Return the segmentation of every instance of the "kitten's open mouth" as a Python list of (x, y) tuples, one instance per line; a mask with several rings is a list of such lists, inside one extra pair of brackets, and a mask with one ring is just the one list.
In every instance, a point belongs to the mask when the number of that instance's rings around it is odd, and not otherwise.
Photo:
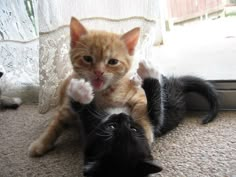
[(101, 89), (104, 84), (104, 80), (100, 78), (97, 78), (92, 81), (92, 85), (96, 90)]

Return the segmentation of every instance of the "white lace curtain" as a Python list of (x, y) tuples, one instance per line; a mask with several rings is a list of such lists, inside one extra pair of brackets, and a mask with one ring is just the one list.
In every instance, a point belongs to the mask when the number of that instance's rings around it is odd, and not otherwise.
[[(21, 13), (18, 9), (18, 3), (20, 3), (23, 7), (26, 2), (33, 2), (34, 11), (36, 16), (34, 20), (38, 20), (39, 28), (39, 59), (37, 59), (37, 54), (31, 57), (32, 64), (27, 67), (25, 63), (21, 62), (26, 58), (19, 58), (16, 56), (11, 59), (6, 55), (4, 61), (10, 60), (15, 65), (17, 60), (21, 65), (18, 64), (19, 72), (24, 71), (25, 76), (22, 76), (12, 71), (16, 81), (20, 77), (23, 81), (29, 76), (38, 81), (31, 84), (39, 85), (39, 112), (43, 113), (47, 111), (52, 107), (56, 106), (58, 101), (58, 87), (63, 79), (69, 74), (71, 73), (71, 67), (68, 55), (69, 47), (69, 24), (71, 16), (77, 17), (88, 29), (97, 29), (110, 31), (118, 33), (122, 33), (131, 29), (137, 26), (141, 26), (141, 38), (137, 48), (136, 59), (147, 58), (150, 52), (150, 48), (153, 44), (156, 38), (155, 34), (160, 34), (160, 29), (159, 0), (102, 0), (49, 0), (41, 0), (37, 1), (29, 0), (16, 1), (1, 0), (0, 3), (4, 2), (9, 5), (9, 8), (14, 7), (15, 16), (22, 17)], [(20, 39), (24, 41), (34, 40), (37, 36), (27, 35), (26, 33), (27, 39)], [(23, 27), (26, 27), (29, 23), (21, 22)], [(20, 43), (23, 47), (25, 44), (31, 46), (31, 42), (27, 43)], [(37, 52), (37, 47), (34, 47), (36, 54)], [(9, 68), (5, 64), (3, 68)], [(33, 33), (33, 29), (28, 31)], [(4, 29), (8, 29), (6, 26)], [(18, 38), (13, 40), (19, 40)], [(17, 44), (13, 42), (15, 46)], [(37, 75), (39, 70), (39, 76)]]
[(39, 78), (39, 66), (38, 55), (38, 32), (37, 5), (37, 0), (10, 0), (0, 0), (0, 71), (4, 72), (4, 76), (0, 80), (0, 85), (3, 95), (19, 96), (26, 102), (37, 102), (38, 98)]

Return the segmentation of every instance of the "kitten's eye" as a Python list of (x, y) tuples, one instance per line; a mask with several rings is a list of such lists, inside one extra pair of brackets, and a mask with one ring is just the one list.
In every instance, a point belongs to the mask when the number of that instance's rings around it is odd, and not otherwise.
[(83, 60), (87, 63), (92, 63), (93, 62), (93, 58), (90, 56), (83, 56)]
[(114, 125), (110, 125), (109, 128), (111, 129), (115, 129), (115, 126)]
[(111, 123), (107, 125), (107, 129), (111, 130), (115, 130), (117, 126), (115, 123)]
[(119, 60), (111, 58), (110, 60), (109, 58), (108, 64), (110, 65), (114, 65), (118, 64)]
[(131, 131), (136, 132), (137, 132), (137, 129), (136, 128), (131, 126), (130, 129)]

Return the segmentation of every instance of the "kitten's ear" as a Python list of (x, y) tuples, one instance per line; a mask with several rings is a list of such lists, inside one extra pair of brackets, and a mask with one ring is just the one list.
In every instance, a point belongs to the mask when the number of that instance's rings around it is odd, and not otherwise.
[(2, 77), (3, 73), (4, 72), (0, 72), (0, 79)]
[(137, 168), (140, 172), (141, 173), (144, 175), (152, 174), (157, 173), (161, 171), (162, 171), (162, 167), (160, 166), (156, 160), (152, 160), (150, 161), (146, 161), (140, 162), (138, 166), (137, 167)]
[(86, 28), (74, 17), (71, 18), (70, 26), (70, 30), (71, 42), (71, 46), (72, 48), (75, 47), (76, 43), (82, 35), (86, 34), (87, 32)]
[(133, 55), (134, 54), (134, 50), (138, 41), (140, 33), (140, 28), (138, 27), (136, 28), (135, 28), (122, 35), (121, 38), (125, 43), (127, 48), (130, 55)]
[(98, 167), (98, 162), (89, 162), (84, 165), (83, 174), (85, 177), (87, 176), (91, 176), (95, 175), (96, 172)]

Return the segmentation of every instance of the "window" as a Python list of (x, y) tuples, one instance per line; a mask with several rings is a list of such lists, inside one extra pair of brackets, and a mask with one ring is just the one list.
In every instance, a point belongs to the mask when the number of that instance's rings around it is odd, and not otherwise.
[[(205, 78), (215, 84), (221, 96), (222, 109), (236, 109), (236, 28), (236, 17), (234, 13), (236, 10), (236, 6), (229, 6), (229, 4), (222, 1), (209, 1), (203, 0), (191, 1), (191, 3), (187, 3), (187, 1), (175, 1), (169, 0), (166, 4), (166, 13), (162, 14), (165, 18), (167, 26), (163, 36), (164, 40), (164, 45), (156, 47), (153, 50), (155, 61), (165, 75), (193, 75)], [(202, 101), (192, 101), (190, 102), (200, 103), (193, 106), (197, 108), (202, 105)]]

